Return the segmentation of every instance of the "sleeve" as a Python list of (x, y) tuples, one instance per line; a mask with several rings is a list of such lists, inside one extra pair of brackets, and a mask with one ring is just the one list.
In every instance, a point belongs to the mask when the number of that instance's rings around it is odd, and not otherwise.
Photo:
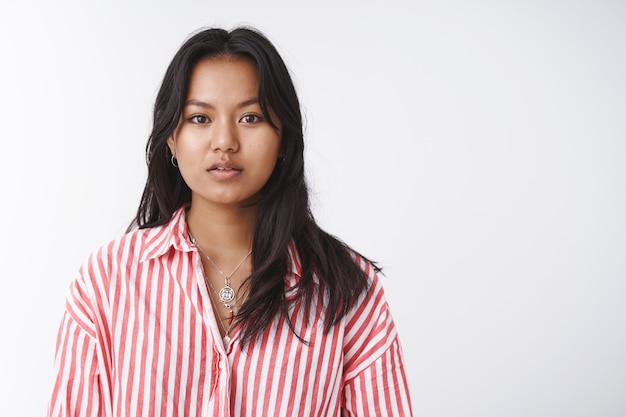
[(106, 415), (103, 406), (103, 390), (100, 382), (97, 339), (93, 317), (93, 311), (83, 284), (77, 280), (72, 284), (57, 336), (54, 366), (53, 386), (48, 409), (48, 417), (63, 417), (98, 417)]
[(375, 416), (386, 416), (403, 417), (412, 415), (411, 404), (402, 351), (393, 320), (381, 286), (376, 275), (374, 275), (370, 287), (347, 321), (344, 345), (344, 380), (342, 398), (342, 415), (358, 417)]

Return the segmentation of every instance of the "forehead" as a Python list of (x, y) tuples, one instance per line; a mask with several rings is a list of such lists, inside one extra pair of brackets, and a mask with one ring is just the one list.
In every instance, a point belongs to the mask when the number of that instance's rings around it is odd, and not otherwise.
[(188, 99), (192, 98), (197, 99), (203, 98), (207, 99), (211, 97), (220, 98), (243, 95), (256, 94), (258, 90), (258, 77), (255, 64), (250, 59), (228, 56), (213, 57), (205, 58), (196, 63), (191, 73), (190, 82), (188, 92)]

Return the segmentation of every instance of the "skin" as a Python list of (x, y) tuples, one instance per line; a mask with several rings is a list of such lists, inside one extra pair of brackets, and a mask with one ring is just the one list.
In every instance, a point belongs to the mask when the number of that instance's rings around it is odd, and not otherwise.
[[(192, 193), (191, 205), (187, 214), (187, 222), (190, 232), (213, 261), (227, 275), (233, 270), (250, 249), (257, 212), (257, 208), (254, 204), (260, 192), (272, 173), (280, 157), (281, 136), (280, 121), (270, 112), (272, 119), (279, 129), (274, 129), (264, 117), (257, 99), (258, 79), (255, 65), (248, 60), (231, 57), (215, 57), (201, 60), (192, 71), (187, 101), (176, 131), (168, 140), (168, 146), (177, 160), (181, 174)], [(208, 281), (218, 291), (224, 284), (224, 278), (203, 256), (202, 261)], [(250, 257), (232, 277), (232, 287), (237, 289), (252, 270)], [(215, 313), (223, 317), (228, 313), (219, 303), (214, 303)]]

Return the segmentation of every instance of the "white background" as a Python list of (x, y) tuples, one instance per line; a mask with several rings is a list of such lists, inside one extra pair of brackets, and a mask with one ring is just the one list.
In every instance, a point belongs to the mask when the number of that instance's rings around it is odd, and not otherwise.
[(2, 183), (0, 269), (0, 416), (43, 416), (51, 383), (55, 335), (68, 285), (91, 250), (122, 234), (137, 208), (146, 173), (143, 152), (149, 131), (152, 104), (166, 66), (185, 37), (202, 26), (252, 24), (266, 33), (276, 44), (293, 72), (306, 116), (307, 165), (315, 211), (321, 225), (385, 267), (383, 282), (402, 339), (415, 416), (626, 416), (626, 3), (606, 0), (570, 1), (317, 1), (298, 6), (295, 1), (57, 1), (37, 0), (0, 5), (0, 108), (2, 147), (0, 174)]

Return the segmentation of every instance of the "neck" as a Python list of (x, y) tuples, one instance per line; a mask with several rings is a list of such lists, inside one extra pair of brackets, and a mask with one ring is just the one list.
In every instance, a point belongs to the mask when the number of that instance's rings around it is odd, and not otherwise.
[(237, 207), (206, 206), (202, 204), (194, 204), (193, 199), (187, 215), (188, 230), (204, 250), (210, 253), (226, 255), (244, 253), (251, 249), (258, 208), (254, 207), (243, 208)]

